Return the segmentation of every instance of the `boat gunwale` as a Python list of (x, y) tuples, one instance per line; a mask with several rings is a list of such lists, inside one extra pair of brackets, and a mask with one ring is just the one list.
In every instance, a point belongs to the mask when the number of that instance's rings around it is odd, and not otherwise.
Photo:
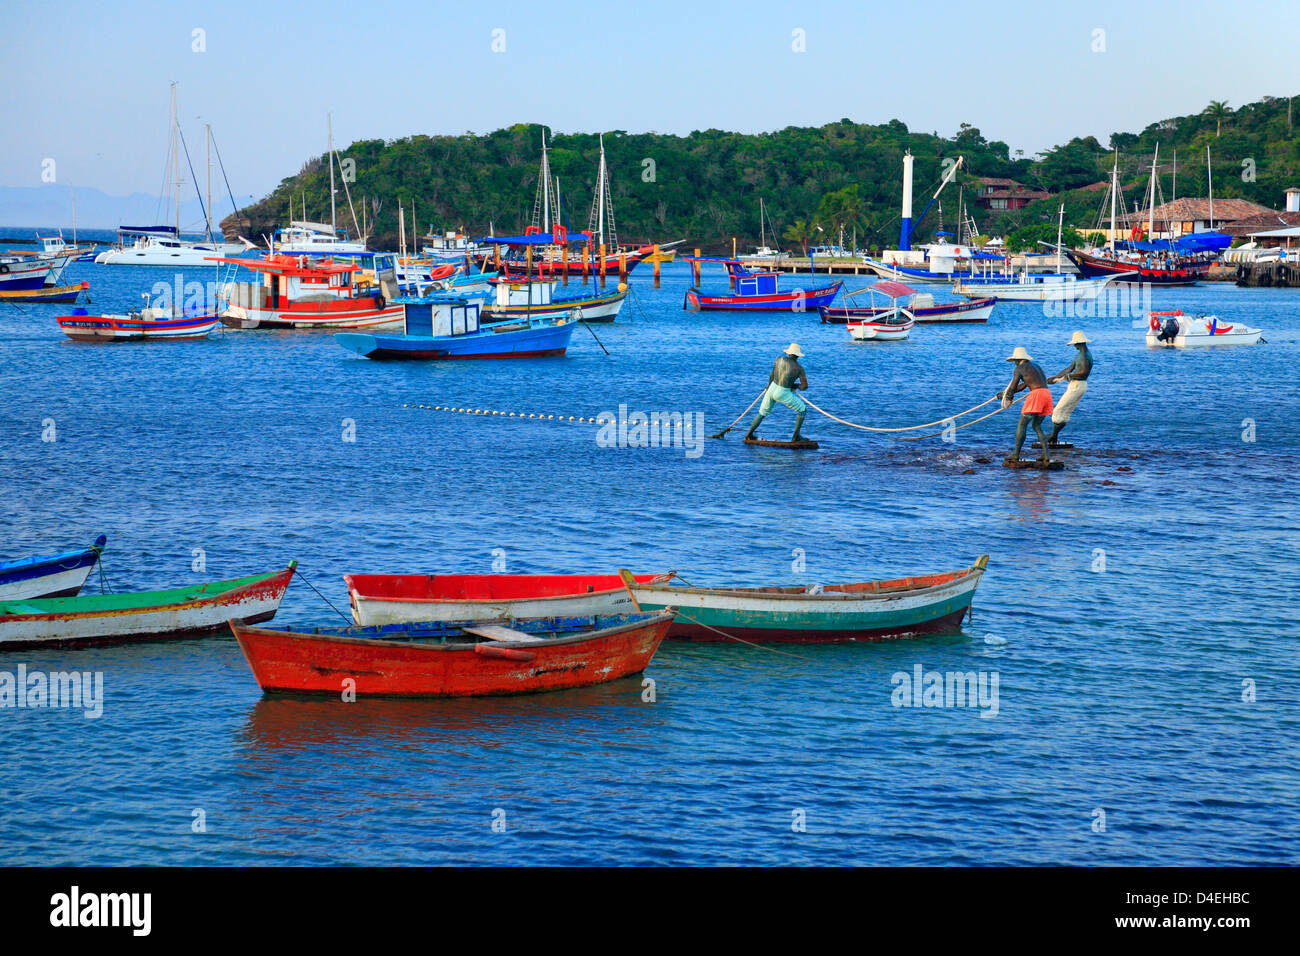
[[(976, 585), (986, 569), (987, 555), (983, 555), (974, 565), (955, 571), (936, 574), (918, 574), (895, 579), (884, 579), (885, 583), (913, 581), (919, 578), (946, 578), (935, 583), (917, 586), (900, 585), (866, 591), (824, 591), (818, 594), (809, 594), (806, 589), (793, 590), (794, 586), (767, 589), (759, 587), (753, 588), (672, 587), (664, 585), (636, 585), (634, 591), (651, 591), (656, 594), (670, 594), (765, 600), (770, 599), (782, 601), (799, 600), (827, 601), (833, 603), (866, 602), (874, 599), (919, 596), (973, 579)], [(844, 583), (833, 587), (849, 587), (859, 584), (866, 585), (880, 583), (876, 581)]]
[[(375, 575), (345, 574), (344, 579), (350, 598), (371, 603), (407, 603), (455, 606), (509, 604), (527, 602), (554, 601), (601, 597), (625, 590), (623, 583), (608, 589), (577, 592), (565, 594), (536, 596), (526, 595), (511, 597), (447, 598), (366, 596), (354, 588), (354, 577), (402, 577), (408, 575)], [(675, 571), (651, 574), (651, 580), (647, 584), (665, 584), (674, 577)], [(433, 579), (439, 577), (490, 577), (490, 575), (432, 575), (411, 575), (409, 576)], [(539, 577), (564, 577), (565, 575), (543, 575)], [(573, 577), (604, 576), (578, 574)], [(533, 575), (509, 575), (513, 577), (533, 577)]]
[[(415, 649), (429, 651), (454, 651), (474, 653), (474, 648), (480, 644), (534, 650), (605, 639), (624, 632), (662, 625), (670, 627), (678, 612), (676, 606), (671, 606), (659, 611), (636, 612), (632, 615), (608, 615), (613, 616), (636, 616), (643, 619), (623, 623), (610, 627), (570, 633), (563, 637), (523, 641), (481, 638), (453, 643), (446, 641), (436, 643), (407, 639), (352, 636), (344, 634), (324, 634), (295, 630), (291, 627), (267, 628), (231, 622), (237, 638), (244, 632), (255, 632), (262, 635), (297, 640), (316, 640), (336, 644), (364, 647)], [(449, 622), (409, 622), (410, 624), (439, 623), (450, 629), (460, 627), (487, 624), (506, 626), (515, 621), (453, 621)], [(547, 620), (540, 617), (519, 620)], [(401, 624), (384, 626), (400, 628)]]

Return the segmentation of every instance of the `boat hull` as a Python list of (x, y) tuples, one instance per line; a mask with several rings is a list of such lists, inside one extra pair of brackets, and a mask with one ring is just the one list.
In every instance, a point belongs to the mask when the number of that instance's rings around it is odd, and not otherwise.
[(231, 305), (221, 316), (221, 321), (229, 327), (241, 330), (272, 329), (340, 330), (357, 329), (399, 329), (403, 326), (405, 313), (402, 304), (385, 305), (383, 309), (377, 308), (376, 300), (370, 297), (338, 298), (333, 301), (291, 304), (288, 308), (262, 309)]
[(907, 339), (915, 322), (910, 320), (901, 324), (894, 324), (868, 321), (848, 322), (846, 327), (852, 339), (856, 341), (894, 341)]
[(499, 322), (513, 320), (557, 320), (569, 317), (577, 309), (581, 321), (607, 323), (615, 321), (627, 297), (627, 291), (605, 295), (573, 297), (554, 299), (543, 305), (503, 305), (491, 304), (482, 309), (483, 322)]
[(0, 602), (39, 598), (51, 598), (77, 595), (98, 560), (104, 544), (102, 536), (93, 546), (84, 549), (0, 563)]
[(867, 590), (844, 593), (830, 590), (815, 596), (798, 589), (705, 589), (639, 585), (632, 588), (638, 604), (646, 612), (677, 606), (678, 613), (668, 637), (697, 641), (719, 641), (734, 637), (755, 642), (818, 643), (904, 639), (939, 633), (954, 633), (969, 609), (987, 560), (984, 556), (975, 565), (963, 571), (841, 587)]
[(0, 263), (0, 292), (9, 292), (38, 291), (45, 285), (47, 277), (53, 268), (50, 260), (33, 257), (11, 262)]
[(577, 322), (566, 321), (543, 326), (493, 332), (484, 330), (474, 333), (445, 336), (428, 336), (397, 334), (337, 333), (334, 338), (339, 345), (364, 357), (377, 360), (436, 360), (518, 358), (560, 356), (565, 355)]
[(488, 641), (450, 645), (325, 634), (309, 634), (233, 625), (233, 630), (260, 687), (267, 692), (341, 696), (345, 688), (359, 696), (412, 697), (461, 697), (514, 695), (592, 686), (640, 673), (650, 664), (671, 623), (671, 614), (635, 615), (624, 625), (538, 642)]
[[(485, 621), (534, 618), (576, 617), (630, 613), (636, 607), (618, 575), (408, 575), (345, 575), (354, 621), (359, 625), (383, 625), (413, 622)], [(667, 583), (671, 574), (644, 574), (634, 576), (640, 583)]]
[[(987, 321), (993, 310), (996, 300), (990, 297), (959, 302), (925, 307), (908, 308), (916, 323), (982, 323)], [(830, 324), (843, 324), (863, 319), (869, 319), (892, 311), (891, 305), (870, 307), (853, 307), (833, 308), (825, 307), (819, 310), (822, 322)]]
[(35, 303), (66, 304), (75, 303), (82, 293), (89, 289), (89, 283), (84, 281), (78, 284), (63, 286), (45, 285), (35, 290), (29, 291), (0, 291), (0, 301)]
[(226, 630), (232, 621), (260, 622), (273, 618), (293, 576), (295, 564), (284, 570), (269, 574), (164, 591), (127, 595), (85, 596), (0, 603), (0, 650), (140, 641), (200, 636)]
[(842, 286), (840, 281), (826, 287), (768, 294), (739, 296), (733, 295), (710, 295), (693, 288), (688, 290), (685, 295), (684, 308), (699, 311), (792, 311), (796, 312), (818, 310), (832, 302)]
[(1112, 276), (1080, 279), (1070, 276), (1063, 278), (1049, 277), (1052, 281), (1031, 276), (1030, 281), (986, 282), (964, 282), (953, 285), (953, 293), (970, 298), (994, 298), (999, 301), (1091, 301), (1101, 294), (1116, 277)]
[(59, 316), (57, 321), (64, 334), (75, 341), (88, 342), (107, 342), (153, 340), (189, 340), (206, 338), (220, 323), (216, 316), (189, 316), (176, 319), (144, 319), (127, 316), (72, 316)]
[(1206, 278), (1211, 264), (1208, 260), (1183, 263), (1173, 268), (1150, 268), (1141, 263), (1102, 258), (1077, 250), (1068, 250), (1066, 254), (1085, 277), (1092, 278), (1112, 275), (1117, 281), (1146, 283), (1164, 285), (1191, 285)]

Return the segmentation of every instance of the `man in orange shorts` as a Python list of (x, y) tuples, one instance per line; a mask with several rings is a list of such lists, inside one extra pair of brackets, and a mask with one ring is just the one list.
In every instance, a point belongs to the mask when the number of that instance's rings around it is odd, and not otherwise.
[(1029, 393), (1023, 404), (1016, 434), (1015, 447), (1010, 459), (1019, 460), (1022, 446), (1026, 436), (1027, 426), (1032, 426), (1039, 438), (1042, 450), (1040, 461), (1049, 461), (1049, 443), (1041, 427), (1044, 419), (1054, 411), (1051, 394), (1047, 386), (1047, 379), (1042, 368), (1032, 360), (1025, 348), (1018, 346), (1007, 360), (1015, 363), (1012, 379), (1002, 394), (1001, 407), (1005, 409), (1010, 406), (1013, 395), (1023, 389), (1028, 389)]

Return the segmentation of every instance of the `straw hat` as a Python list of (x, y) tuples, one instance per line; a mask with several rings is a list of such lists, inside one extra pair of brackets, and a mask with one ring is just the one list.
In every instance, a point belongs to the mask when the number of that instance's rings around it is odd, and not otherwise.
[(1019, 361), (1023, 360), (1028, 361), (1032, 361), (1032, 357), (1028, 353), (1024, 347), (1016, 347), (1012, 355), (1005, 360), (1010, 361)]
[(785, 354), (797, 357), (804, 357), (804, 353), (797, 343), (792, 343), (784, 350)]
[(1083, 331), (1077, 329), (1073, 334), (1071, 339), (1068, 344), (1072, 345), (1087, 344), (1091, 341), (1086, 336)]

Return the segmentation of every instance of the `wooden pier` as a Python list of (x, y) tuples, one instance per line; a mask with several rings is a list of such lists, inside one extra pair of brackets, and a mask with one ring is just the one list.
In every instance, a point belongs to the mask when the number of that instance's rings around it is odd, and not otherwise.
[(1271, 261), (1263, 263), (1243, 263), (1236, 267), (1236, 285), (1247, 287), (1275, 287), (1300, 288), (1300, 264), (1292, 262)]

